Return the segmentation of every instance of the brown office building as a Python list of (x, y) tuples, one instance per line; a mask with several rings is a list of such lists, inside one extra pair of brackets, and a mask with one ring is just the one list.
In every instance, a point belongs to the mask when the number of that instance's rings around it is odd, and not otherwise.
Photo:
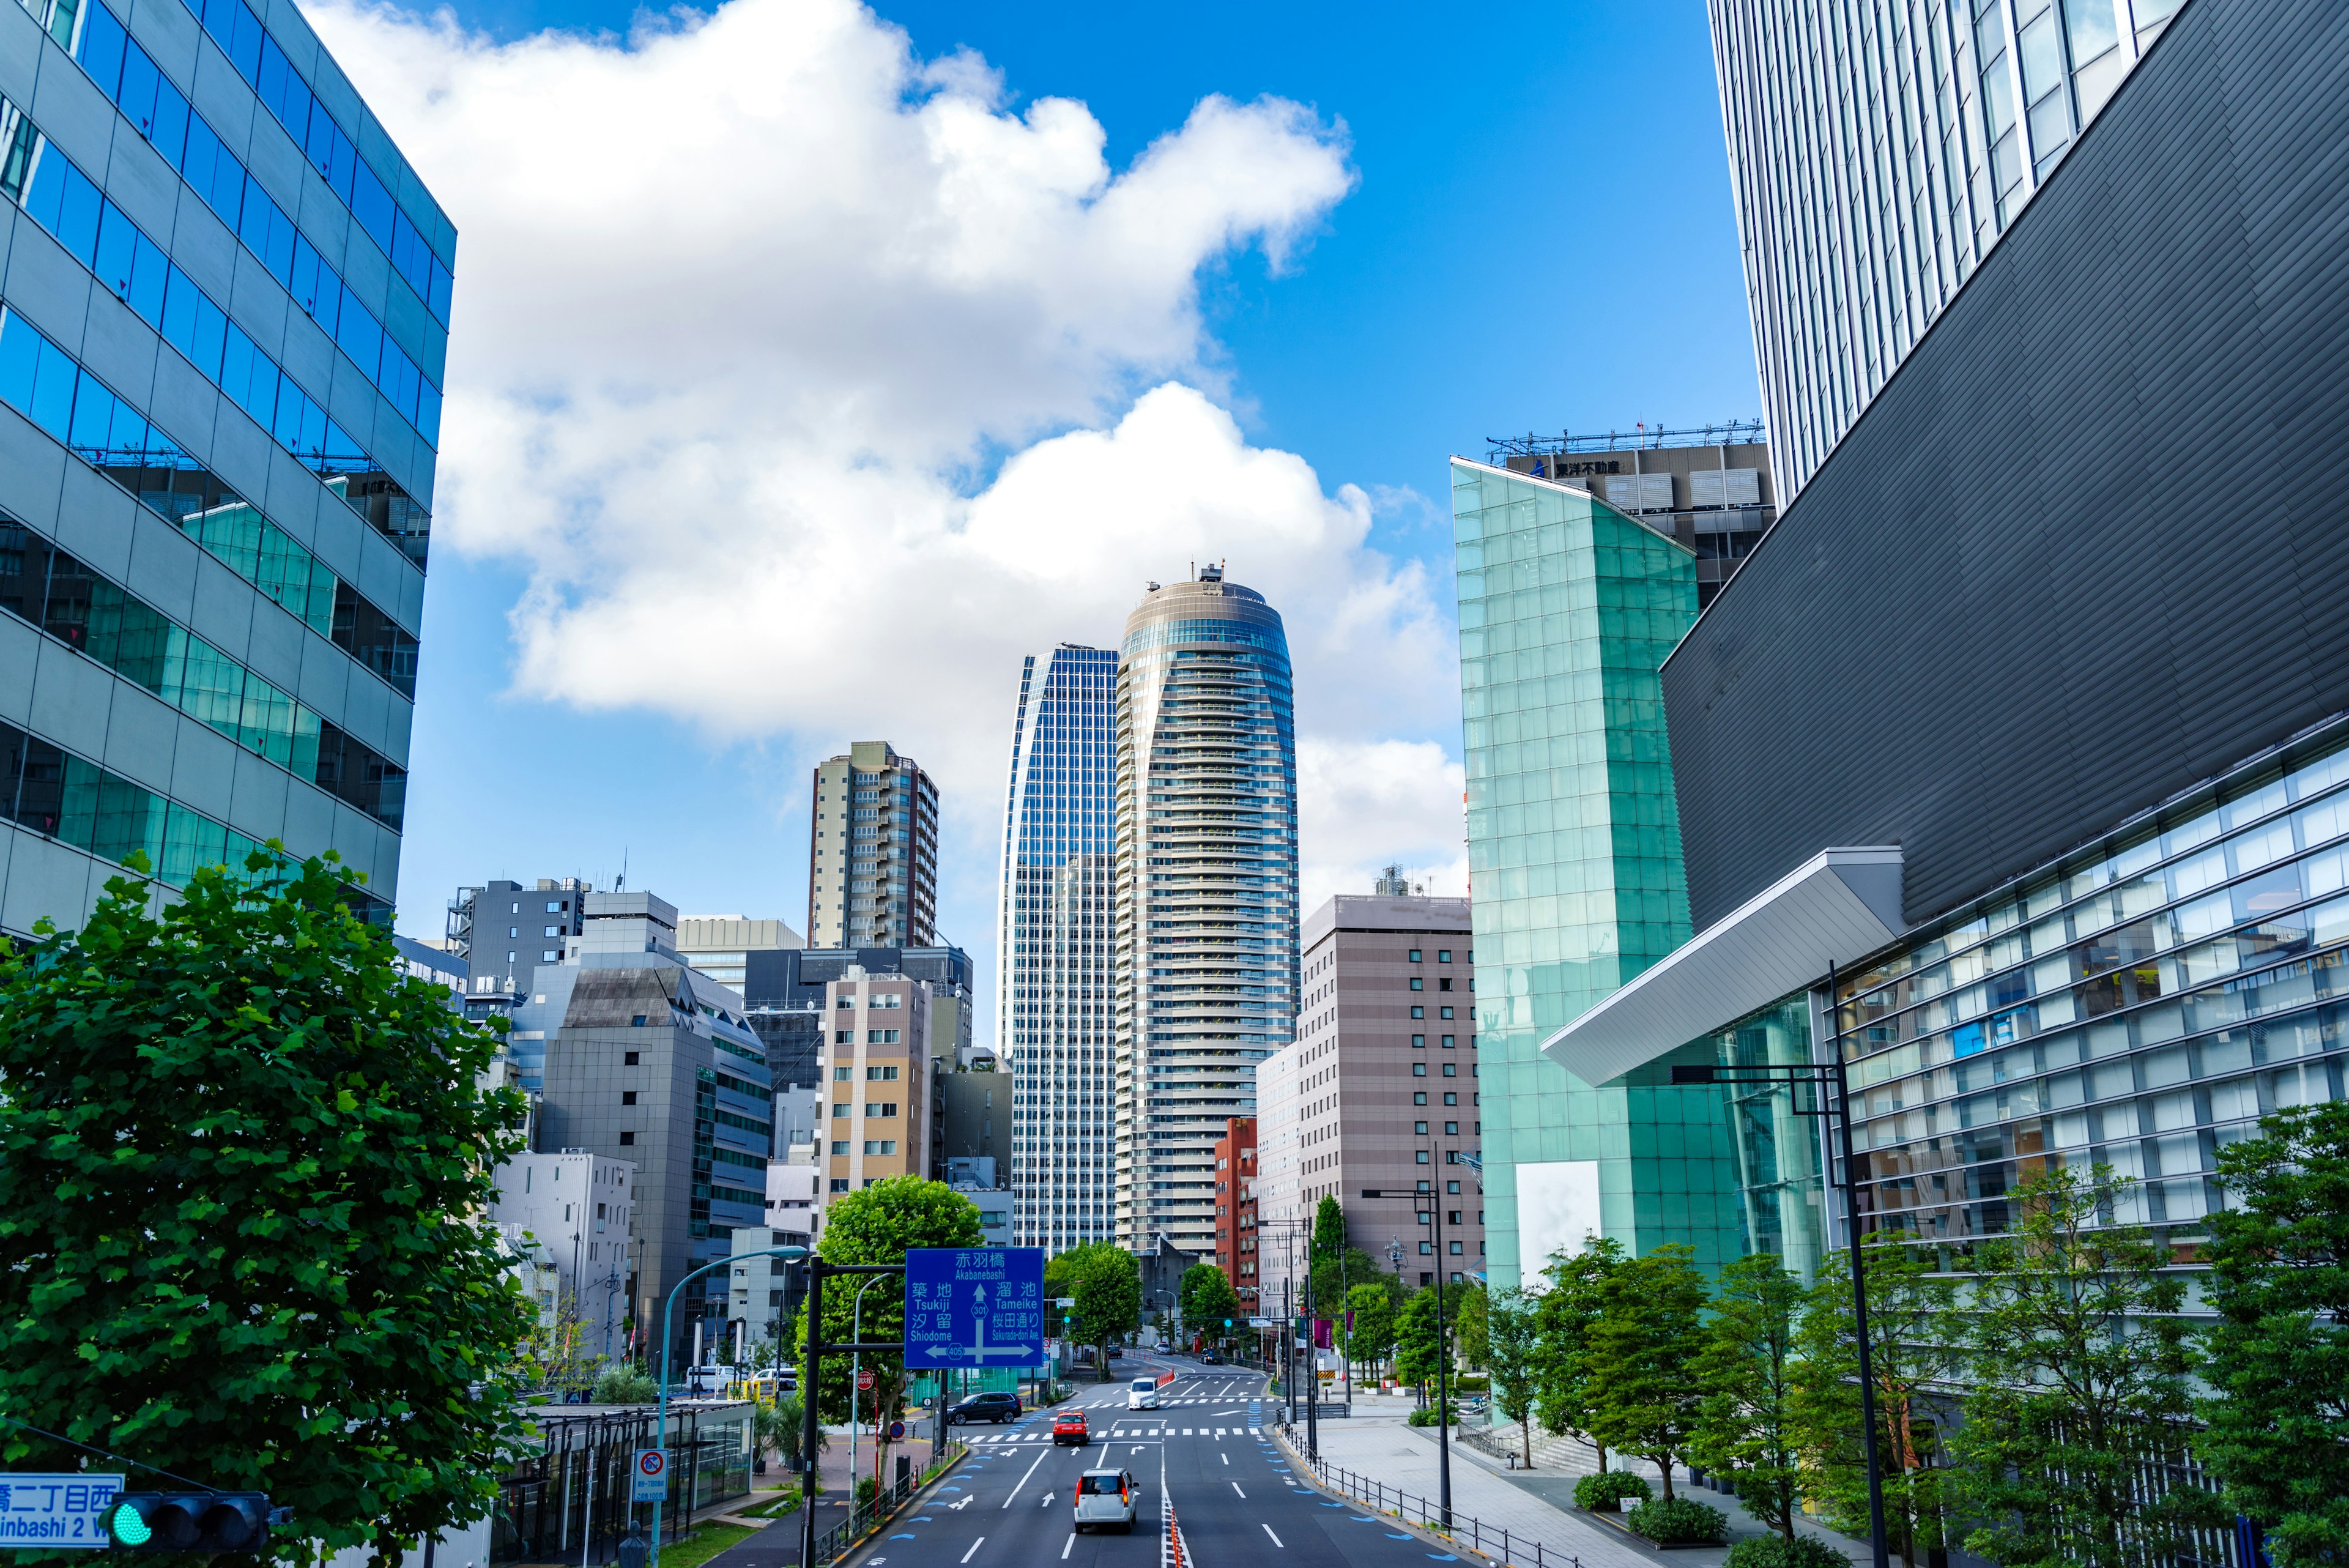
[[(1484, 1214), (1476, 1170), (1462, 1159), (1480, 1148), (1469, 899), (1383, 892), (1369, 897), (1339, 896), (1322, 904), (1302, 926), (1302, 1006), (1296, 1042), (1258, 1065), (1258, 1205), (1264, 1223), (1309, 1222), (1324, 1195), (1340, 1199), (1352, 1244), (1383, 1258), (1399, 1243), (1405, 1279), (1474, 1279), (1484, 1273)], [(1443, 1197), (1440, 1246), (1436, 1224), (1407, 1195), (1422, 1190)], [(1365, 1189), (1404, 1196), (1364, 1198)]]
[(1228, 1117), (1226, 1136), (1215, 1144), (1216, 1229), (1211, 1260), (1230, 1280), (1244, 1308), (1253, 1315), (1257, 1310), (1256, 1209), (1256, 1120), (1252, 1117)]

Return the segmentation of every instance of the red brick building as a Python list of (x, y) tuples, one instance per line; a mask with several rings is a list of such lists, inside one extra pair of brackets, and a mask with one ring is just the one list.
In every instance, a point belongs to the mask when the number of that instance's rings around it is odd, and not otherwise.
[(1212, 1261), (1231, 1280), (1243, 1308), (1252, 1315), (1257, 1314), (1257, 1202), (1256, 1198), (1256, 1120), (1252, 1117), (1227, 1117), (1226, 1136), (1215, 1144), (1215, 1244)]

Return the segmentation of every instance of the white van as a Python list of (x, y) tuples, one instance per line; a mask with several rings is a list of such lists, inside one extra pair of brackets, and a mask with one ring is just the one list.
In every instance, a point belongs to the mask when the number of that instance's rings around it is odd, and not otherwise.
[(1160, 1407), (1160, 1395), (1159, 1385), (1154, 1377), (1144, 1376), (1134, 1378), (1130, 1386), (1128, 1406), (1131, 1410), (1155, 1409)]

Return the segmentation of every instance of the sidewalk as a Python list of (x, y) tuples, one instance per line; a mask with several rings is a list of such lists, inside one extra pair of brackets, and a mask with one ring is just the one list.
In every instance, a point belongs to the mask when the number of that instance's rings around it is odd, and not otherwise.
[[(1733, 1497), (1688, 1485), (1686, 1470), (1675, 1470), (1675, 1494), (1717, 1508), (1728, 1517), (1727, 1539), (1722, 1546), (1656, 1548), (1573, 1508), (1574, 1481), (1598, 1468), (1588, 1450), (1537, 1444), (1536, 1463), (1545, 1468), (1516, 1471), (1456, 1438), (1450, 1444), (1453, 1508), (1456, 1520), (1473, 1516), (1495, 1538), (1485, 1548), (1497, 1557), (1502, 1529), (1511, 1535), (1511, 1563), (1531, 1563), (1535, 1556), (1516, 1543), (1540, 1542), (1544, 1564), (1571, 1559), (1585, 1568), (1719, 1568), (1732, 1542), (1765, 1532)], [(1358, 1394), (1352, 1418), (1320, 1423), (1318, 1444), (1323, 1460), (1377, 1482), (1428, 1498), (1431, 1510), (1438, 1489), (1438, 1451), (1434, 1430), (1402, 1424), (1412, 1402), (1407, 1397), (1373, 1408)], [(1867, 1547), (1800, 1519), (1795, 1527), (1859, 1561)], [(1634, 1461), (1611, 1467), (1630, 1469), (1661, 1489), (1655, 1467)], [(1291, 1433), (1301, 1449), (1302, 1424)]]

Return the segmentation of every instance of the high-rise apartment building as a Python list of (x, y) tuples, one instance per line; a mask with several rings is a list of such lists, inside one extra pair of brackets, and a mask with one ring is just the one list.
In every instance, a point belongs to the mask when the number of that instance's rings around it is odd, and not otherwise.
[(899, 755), (886, 742), (861, 742), (813, 769), (807, 944), (815, 948), (927, 948), (936, 943), (936, 865), (939, 799), (933, 781), (912, 759)]
[(1115, 1240), (1139, 1252), (1163, 1238), (1193, 1253), (1214, 1248), (1214, 1147), (1232, 1116), (1254, 1113), (1254, 1065), (1291, 1039), (1298, 991), (1296, 774), (1291, 672), (1281, 619), (1262, 597), (1206, 566), (1193, 581), (1151, 587), (1123, 628), (1116, 690), (1113, 978), (1117, 1163)]
[[(1265, 1189), (1262, 1214), (1267, 1221), (1310, 1221), (1324, 1197), (1340, 1199), (1351, 1243), (1377, 1256), (1403, 1240), (1403, 1270), (1422, 1282), (1482, 1277), (1485, 1270), (1485, 1207), (1477, 1169), (1462, 1157), (1477, 1157), (1482, 1135), (1470, 899), (1381, 894), (1333, 897), (1307, 918), (1302, 928), (1302, 999), (1296, 1040), (1257, 1067), (1259, 1103), (1285, 1108), (1281, 1172)], [(1408, 1197), (1368, 1199), (1365, 1192), (1442, 1194), (1445, 1214), (1440, 1251), (1433, 1225)]]
[(2079, 139), (2178, 12), (2181, 0), (1880, 0), (1820, 9), (1789, 0), (1708, 0), (1764, 405), (1785, 494), (1797, 493)]
[(276, 837), (298, 856), (335, 850), (355, 877), (354, 908), (387, 924), (398, 873), (455, 231), (294, 6), (270, 6), (266, 21), (243, 0), (129, 5), (124, 0), (26, 0), (0, 9), (0, 200), (8, 235), (0, 286), (0, 929), (25, 934), (43, 916), (77, 927), (126, 857), (141, 852), (167, 886)]
[(1709, 605), (1777, 517), (1777, 500), (1763, 425), (1758, 421), (1680, 430), (1639, 427), (1632, 431), (1496, 438), (1491, 441), (1488, 464), (1581, 490), (1674, 537), (1695, 556), (1699, 610)]
[(899, 975), (871, 975), (855, 969), (827, 986), (825, 1014), (829, 1039), (825, 1047), (820, 1159), (824, 1199), (856, 1190), (898, 1174), (932, 1177), (934, 1076), (953, 1068), (951, 1045), (934, 1062), (941, 1047), (932, 1030), (937, 1021), (928, 983)]
[(1050, 654), (1040, 680), (1033, 655), (1024, 659), (1012, 734), (1000, 893), (997, 1054), (1010, 1065), (1017, 1106), (1010, 1160), (1016, 1196), (1014, 1228), (1019, 1244), (1059, 1250), (1112, 1238), (1116, 1158), (1112, 993), (1114, 919), (1112, 877), (1117, 652), (1065, 643)]

